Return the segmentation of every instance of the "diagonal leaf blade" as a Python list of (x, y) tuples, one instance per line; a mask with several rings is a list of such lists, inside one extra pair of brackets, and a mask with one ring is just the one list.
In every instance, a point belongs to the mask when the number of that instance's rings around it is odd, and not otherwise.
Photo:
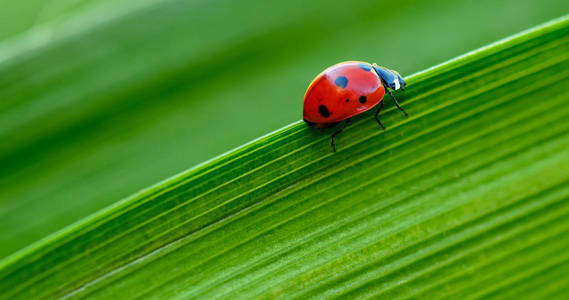
[[(0, 288), (3, 298), (83, 298), (133, 298), (140, 297), (159, 298), (336, 297), (431, 298), (443, 296), (457, 298), (533, 296), (539, 298), (566, 293), (569, 283), (563, 275), (569, 273), (569, 240), (565, 239), (569, 231), (569, 133), (569, 85), (569, 19), (564, 17), (406, 78), (409, 89), (396, 95), (410, 114), (406, 120), (392, 105), (380, 116), (388, 130), (382, 132), (367, 112), (336, 139), (338, 154), (330, 153), (329, 135), (334, 129), (320, 131), (297, 122), (145, 190), (0, 262)], [(527, 292), (528, 287), (542, 282), (552, 283)]]

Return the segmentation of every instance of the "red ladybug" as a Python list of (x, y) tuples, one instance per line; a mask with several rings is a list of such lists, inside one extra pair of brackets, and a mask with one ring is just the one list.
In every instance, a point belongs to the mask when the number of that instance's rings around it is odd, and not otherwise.
[(334, 137), (349, 125), (352, 117), (368, 110), (380, 103), (374, 116), (380, 126), (385, 129), (378, 117), (383, 104), (382, 100), (386, 92), (392, 97), (398, 109), (408, 116), (389, 90), (404, 90), (406, 83), (398, 72), (373, 64), (356, 61), (348, 61), (331, 66), (318, 75), (309, 86), (304, 97), (303, 119), (308, 125), (322, 128), (332, 126), (346, 119), (345, 125), (335, 132), (331, 137), (331, 148), (336, 153)]

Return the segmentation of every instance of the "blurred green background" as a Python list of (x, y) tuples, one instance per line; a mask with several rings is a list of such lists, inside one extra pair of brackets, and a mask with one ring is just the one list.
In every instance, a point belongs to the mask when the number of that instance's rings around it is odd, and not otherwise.
[(568, 13), (569, 1), (473, 1), (310, 1), (214, 0), (178, 1), (44, 0), (14, 1), (0, 0), (0, 165), (0, 254), (1, 258), (141, 189), (264, 134), (300, 119), (304, 91), (311, 79), (327, 66), (345, 60), (362, 60), (381, 64), (408, 75), (504, 37)]

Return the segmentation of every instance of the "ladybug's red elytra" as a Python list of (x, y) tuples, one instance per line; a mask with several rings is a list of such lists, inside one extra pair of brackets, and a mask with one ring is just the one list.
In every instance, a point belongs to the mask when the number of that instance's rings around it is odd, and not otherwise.
[(336, 152), (334, 137), (349, 125), (352, 117), (368, 110), (380, 104), (374, 116), (381, 128), (386, 129), (377, 117), (383, 105), (382, 100), (386, 92), (392, 97), (397, 108), (407, 115), (389, 90), (404, 90), (406, 83), (398, 72), (373, 64), (357, 61), (348, 61), (331, 66), (318, 75), (310, 84), (304, 97), (303, 118), (308, 125), (321, 128), (333, 126), (345, 119), (345, 124), (331, 136), (331, 149)]

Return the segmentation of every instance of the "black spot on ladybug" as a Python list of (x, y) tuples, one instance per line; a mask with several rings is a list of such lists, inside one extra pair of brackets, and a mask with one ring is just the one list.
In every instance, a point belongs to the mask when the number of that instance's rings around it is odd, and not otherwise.
[(371, 71), (371, 69), (370, 65), (364, 63), (360, 63), (359, 66), (362, 69), (366, 71)]
[(366, 96), (362, 96), (359, 98), (359, 102), (362, 103), (362, 104), (367, 102), (367, 100)]
[(329, 112), (327, 107), (324, 105), (319, 105), (318, 109), (320, 114), (325, 118), (328, 118), (330, 116), (330, 112)]
[(345, 100), (347, 103), (351, 101), (348, 99)]
[(344, 76), (341, 76), (337, 78), (336, 77), (335, 84), (338, 86), (342, 88), (344, 88), (346, 87), (348, 83), (348, 79)]

